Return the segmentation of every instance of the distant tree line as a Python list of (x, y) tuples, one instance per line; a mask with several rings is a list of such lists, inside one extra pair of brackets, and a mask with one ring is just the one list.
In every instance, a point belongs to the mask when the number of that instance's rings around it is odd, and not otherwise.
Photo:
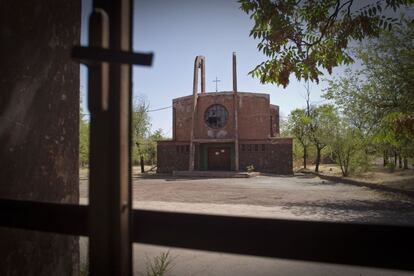
[(293, 109), (284, 125), (284, 134), (294, 136), (294, 154), (296, 158), (302, 158), (305, 169), (311, 151), (316, 166), (314, 171), (318, 171), (322, 156), (328, 156), (339, 165), (344, 176), (368, 169), (373, 157), (382, 156), (384, 166), (388, 166), (392, 171), (395, 167), (408, 168), (409, 158), (414, 158), (414, 24), (408, 21), (390, 31), (382, 31), (377, 39), (371, 39), (365, 44), (355, 49), (356, 58), (362, 62), (362, 69), (356, 70), (347, 69), (343, 76), (328, 81), (329, 85), (323, 96), (334, 104), (313, 105), (307, 104), (307, 108)]
[[(144, 165), (156, 165), (156, 160), (157, 152), (156, 141), (159, 140), (165, 139), (161, 129), (151, 132), (151, 124), (150, 117), (148, 113), (148, 104), (146, 103), (144, 98), (135, 98), (133, 102), (132, 117), (132, 161), (133, 165), (140, 165), (143, 172), (144, 170)], [(79, 151), (80, 167), (88, 166), (89, 160), (89, 121), (85, 119), (85, 114), (82, 113), (82, 109), (81, 107), (80, 122)]]
[(144, 164), (151, 165), (156, 165), (156, 161), (157, 151), (156, 141), (164, 139), (161, 128), (151, 132), (151, 126), (150, 117), (148, 111), (149, 105), (146, 103), (144, 98), (136, 98), (134, 100), (132, 116), (132, 136), (133, 144), (132, 157), (133, 165), (141, 165), (141, 171), (144, 172)]

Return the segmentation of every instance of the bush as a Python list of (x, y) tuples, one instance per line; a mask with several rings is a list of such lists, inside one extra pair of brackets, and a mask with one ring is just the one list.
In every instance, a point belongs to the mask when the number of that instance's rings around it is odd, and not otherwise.
[(395, 166), (394, 162), (390, 162), (386, 165), (388, 169), (392, 174), (395, 170)]
[(153, 261), (148, 263), (147, 262), (146, 268), (147, 270), (146, 275), (149, 276), (162, 276), (164, 275), (172, 269), (172, 260), (169, 251), (165, 252), (163, 252), (158, 256), (154, 257)]
[(246, 167), (246, 171), (250, 173), (250, 172), (254, 172), (255, 171), (255, 167), (251, 164)]

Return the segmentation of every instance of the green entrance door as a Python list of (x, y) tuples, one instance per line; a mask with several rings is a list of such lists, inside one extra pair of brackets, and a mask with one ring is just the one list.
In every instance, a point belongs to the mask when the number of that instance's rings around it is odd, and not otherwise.
[(230, 170), (231, 168), (230, 147), (209, 147), (208, 150), (208, 170)]

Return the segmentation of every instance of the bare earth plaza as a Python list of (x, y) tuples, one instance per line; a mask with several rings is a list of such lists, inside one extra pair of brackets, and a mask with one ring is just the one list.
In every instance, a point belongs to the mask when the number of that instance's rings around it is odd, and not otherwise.
[[(192, 178), (144, 176), (135, 173), (133, 180), (133, 198), (134, 208), (146, 210), (176, 211), (190, 213), (229, 215), (251, 217), (316, 220), (321, 221), (336, 221), (414, 225), (414, 199), (400, 194), (372, 190), (368, 188), (327, 181), (315, 176), (298, 174), (294, 176), (260, 176), (249, 178)], [(134, 248), (134, 271), (136, 275), (144, 274), (146, 263), (153, 258), (169, 251), (174, 264), (170, 275), (255, 275), (259, 269), (260, 275), (281, 275), (356, 275), (413, 275), (408, 273), (367, 268), (293, 261), (278, 259), (261, 258), (227, 254), (220, 254), (200, 251), (136, 244)], [(81, 175), (80, 194), (81, 202), (87, 202), (87, 175)]]

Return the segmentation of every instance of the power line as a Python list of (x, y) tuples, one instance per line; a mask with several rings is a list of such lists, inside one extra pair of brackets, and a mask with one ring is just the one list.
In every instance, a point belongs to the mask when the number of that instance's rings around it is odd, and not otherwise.
[[(166, 107), (161, 108), (150, 110), (146, 111), (148, 112), (152, 112), (164, 110), (172, 107), (173, 106), (168, 106)], [(90, 116), (90, 113), (81, 113), (81, 115), (86, 116)]]
[(172, 107), (173, 106), (168, 106), (166, 107), (161, 108), (150, 110), (147, 111), (149, 112), (153, 112), (167, 109)]

